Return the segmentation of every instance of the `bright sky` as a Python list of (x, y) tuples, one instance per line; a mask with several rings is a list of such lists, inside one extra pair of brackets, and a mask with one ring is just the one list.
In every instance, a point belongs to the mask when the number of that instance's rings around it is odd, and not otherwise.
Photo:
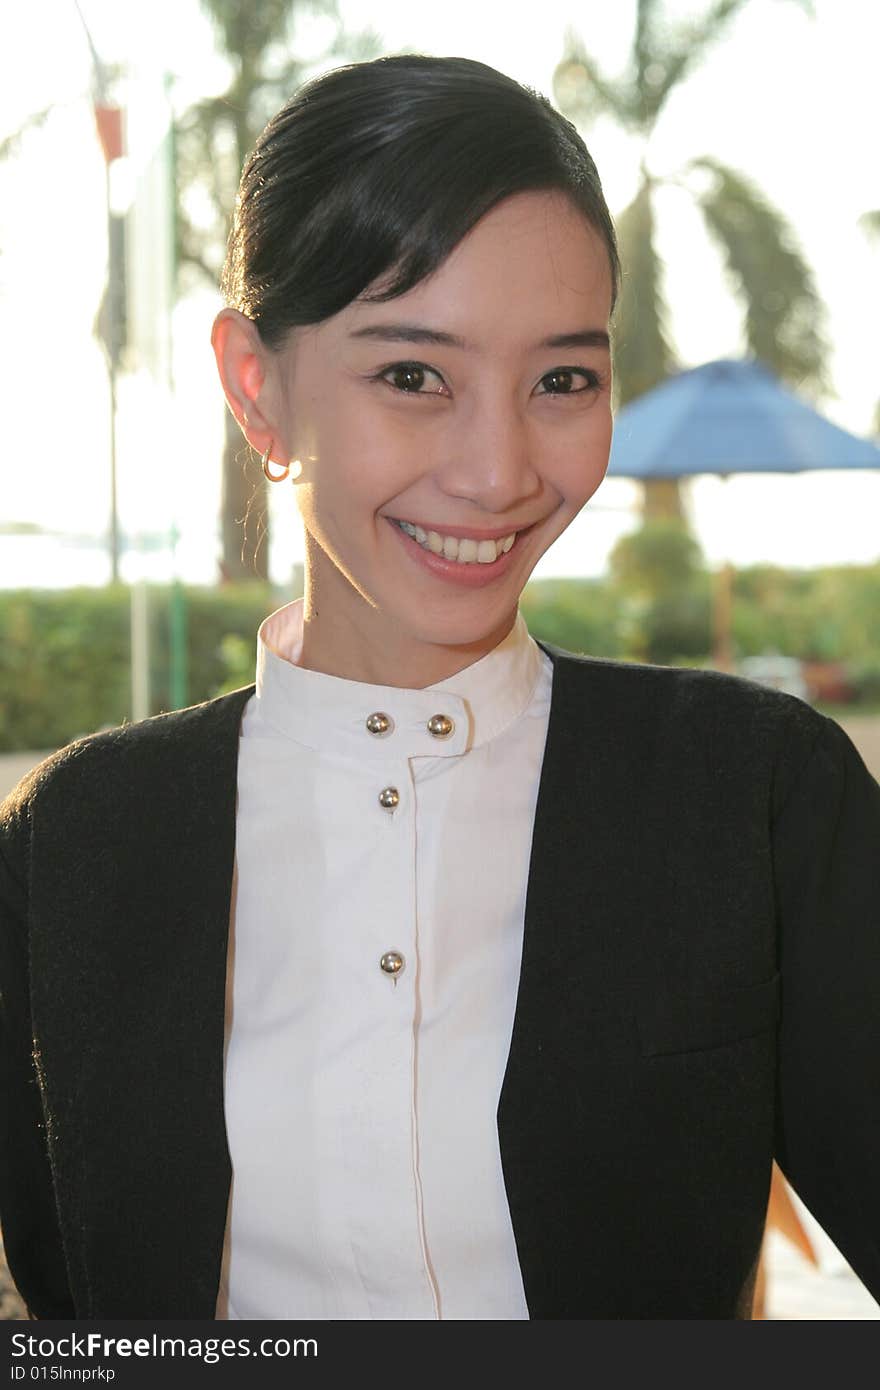
[[(89, 101), (91, 63), (74, 0), (43, 0), (9, 14), (0, 69), (0, 134), (13, 129), (32, 112), (54, 103), (54, 115), (0, 171), (0, 298), (4, 327), (0, 364), (5, 390), (5, 463), (0, 494), (0, 520), (35, 521), (45, 526), (95, 534), (107, 525), (109, 482), (106, 372), (92, 333), (105, 266), (104, 173)], [(653, 174), (672, 173), (695, 154), (710, 153), (751, 177), (792, 223), (829, 309), (836, 397), (821, 404), (831, 419), (856, 433), (867, 435), (880, 389), (875, 325), (880, 319), (880, 241), (871, 242), (856, 223), (863, 212), (880, 206), (880, 167), (876, 158), (876, 56), (880, 48), (880, 7), (857, 0), (816, 0), (814, 22), (791, 0), (751, 0), (724, 42), (670, 103), (646, 155)], [(175, 314), (175, 401), (163, 401), (144, 374), (121, 384), (118, 491), (123, 529), (164, 532), (173, 516), (182, 534), (177, 560), (184, 577), (209, 583), (214, 576), (222, 411), (207, 334), (219, 298), (206, 291)], [(695, 480), (688, 488), (694, 526), (711, 562), (771, 560), (794, 565), (874, 561), (880, 553), (880, 473)], [(562, 0), (536, 8), (461, 0), (414, 7), (410, 0), (342, 0), (341, 9), (351, 28), (371, 26), (383, 36), (383, 52), (408, 48), (482, 59), (552, 96), (552, 75), (570, 25), (613, 76), (625, 61), (636, 7), (632, 0)], [(211, 55), (210, 32), (195, 0), (80, 0), (102, 58), (127, 65), (131, 170), (136, 170), (155, 133), (163, 70), (175, 74), (175, 104), (223, 89), (225, 74)], [(661, 194), (659, 231), (673, 334), (686, 366), (742, 352), (739, 319), (719, 262), (683, 192), (673, 189)], [(634, 526), (636, 488), (623, 480), (609, 480), (535, 573), (601, 573), (613, 540)], [(102, 557), (0, 538), (0, 584), (101, 582), (107, 573)], [(642, 149), (604, 123), (584, 134), (598, 164), (612, 213), (622, 210), (634, 191)], [(274, 488), (272, 571), (282, 582), (302, 550), (289, 491)], [(668, 14), (704, 13), (710, 1), (666, 0)], [(167, 574), (167, 557), (158, 555), (141, 572)], [(142, 562), (131, 556), (123, 572), (132, 578)]]

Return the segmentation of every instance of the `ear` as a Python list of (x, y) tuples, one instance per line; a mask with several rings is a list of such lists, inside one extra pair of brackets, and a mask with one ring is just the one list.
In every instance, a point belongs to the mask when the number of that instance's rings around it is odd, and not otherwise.
[(270, 446), (277, 461), (288, 461), (281, 393), (272, 352), (263, 343), (254, 322), (235, 309), (225, 308), (217, 315), (212, 328), (211, 341), (226, 400), (248, 443), (261, 455)]

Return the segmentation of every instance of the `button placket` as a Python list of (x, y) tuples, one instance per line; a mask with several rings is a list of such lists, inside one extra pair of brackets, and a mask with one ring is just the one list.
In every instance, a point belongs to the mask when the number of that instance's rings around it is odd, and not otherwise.
[[(368, 734), (375, 738), (387, 738), (394, 732), (394, 719), (384, 711), (374, 711), (367, 716), (364, 721), (364, 726)], [(388, 785), (380, 790), (377, 798), (379, 806), (384, 810), (392, 814), (400, 802), (400, 794), (396, 786)]]
[[(408, 760), (404, 763), (390, 763), (383, 770), (392, 785), (387, 785), (379, 795), (379, 802), (388, 812), (389, 831), (394, 827), (387, 846), (394, 858), (394, 863), (403, 876), (395, 875), (400, 887), (413, 871), (415, 840), (415, 802), (411, 767)], [(385, 981), (397, 988), (402, 976), (410, 974), (408, 963), (415, 957), (414, 916), (414, 881), (396, 907), (390, 901), (379, 938), (375, 944), (379, 949), (373, 959)], [(404, 988), (403, 995), (409, 997), (415, 982), (413, 977), (409, 989)], [(401, 814), (395, 818), (394, 811), (399, 805)], [(399, 859), (400, 854), (404, 856), (403, 863)]]

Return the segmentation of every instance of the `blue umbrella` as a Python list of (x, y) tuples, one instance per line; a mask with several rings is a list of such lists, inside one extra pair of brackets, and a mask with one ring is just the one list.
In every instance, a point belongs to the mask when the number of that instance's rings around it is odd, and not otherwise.
[(872, 468), (880, 470), (880, 447), (833, 424), (784, 386), (766, 366), (755, 360), (718, 360), (679, 374), (625, 406), (617, 413), (608, 474), (645, 480), (675, 478), (692, 475)]
[[(880, 447), (833, 424), (789, 390), (758, 360), (719, 360), (679, 374), (626, 405), (616, 415), (608, 475), (644, 480), (677, 478), (701, 474), (780, 473), (819, 470), (880, 469)], [(727, 670), (732, 666), (731, 638), (732, 568), (728, 563), (720, 571), (715, 603), (716, 664)]]

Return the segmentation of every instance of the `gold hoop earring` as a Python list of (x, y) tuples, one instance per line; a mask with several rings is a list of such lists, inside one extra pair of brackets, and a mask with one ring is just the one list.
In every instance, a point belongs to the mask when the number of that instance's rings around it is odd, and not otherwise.
[(267, 480), (272, 483), (284, 481), (288, 477), (290, 470), (290, 464), (283, 465), (283, 471), (278, 474), (271, 474), (269, 467), (269, 458), (273, 445), (273, 440), (269, 444), (261, 457), (261, 465), (262, 471)]

